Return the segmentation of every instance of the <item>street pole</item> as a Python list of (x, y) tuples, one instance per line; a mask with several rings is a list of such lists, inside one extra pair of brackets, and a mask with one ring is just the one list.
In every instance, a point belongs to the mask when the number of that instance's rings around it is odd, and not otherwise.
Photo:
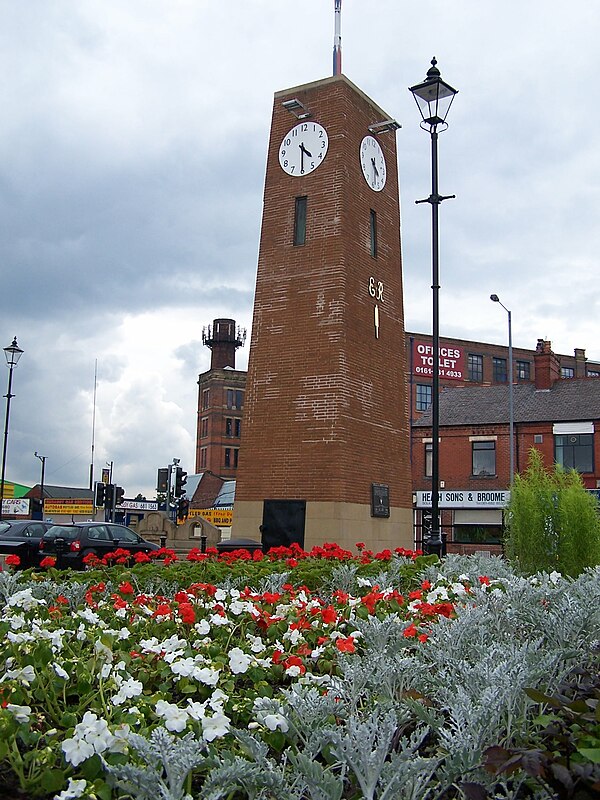
[(510, 472), (509, 487), (511, 486), (514, 480), (515, 468), (514, 423), (514, 385), (513, 362), (512, 329), (512, 317), (511, 312), (500, 300), (498, 294), (493, 294), (489, 296), (492, 301), (497, 303), (507, 312), (508, 320), (508, 393), (509, 415), (509, 460), (510, 464), (509, 468)]
[(2, 463), (0, 479), (0, 520), (2, 519), (3, 505), (5, 490), (5, 483), (6, 465), (10, 408), (10, 403), (12, 396), (12, 387), (13, 371), (23, 353), (22, 349), (18, 347), (16, 337), (14, 337), (12, 344), (8, 347), (4, 348), (4, 352), (6, 357), (9, 370), (8, 388), (5, 396), (7, 400), (6, 407), (3, 443)]

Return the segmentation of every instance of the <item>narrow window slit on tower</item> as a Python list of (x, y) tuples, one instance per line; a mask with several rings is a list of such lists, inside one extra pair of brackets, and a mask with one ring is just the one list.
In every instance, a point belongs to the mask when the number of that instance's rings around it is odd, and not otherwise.
[(294, 237), (293, 242), (294, 246), (300, 246), (305, 244), (306, 240), (306, 225), (307, 203), (307, 197), (305, 196), (295, 197)]
[(370, 248), (371, 256), (375, 258), (377, 257), (377, 216), (375, 211), (372, 208), (370, 211)]

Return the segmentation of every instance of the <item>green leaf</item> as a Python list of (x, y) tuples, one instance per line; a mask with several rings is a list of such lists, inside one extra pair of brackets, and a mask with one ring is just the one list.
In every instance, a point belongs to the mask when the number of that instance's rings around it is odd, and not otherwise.
[(600, 747), (596, 748), (578, 748), (577, 750), (583, 757), (592, 762), (596, 764), (600, 764)]
[(55, 768), (53, 769), (44, 771), (40, 780), (41, 786), (49, 793), (57, 792), (62, 788), (66, 782), (66, 776), (63, 770)]
[(543, 704), (549, 705), (556, 708), (561, 708), (562, 704), (554, 698), (546, 695), (539, 691), (533, 688), (526, 688), (525, 692), (533, 701), (538, 703)]

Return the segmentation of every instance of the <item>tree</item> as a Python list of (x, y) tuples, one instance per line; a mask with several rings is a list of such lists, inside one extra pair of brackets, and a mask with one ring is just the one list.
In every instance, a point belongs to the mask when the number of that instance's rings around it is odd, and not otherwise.
[(574, 470), (567, 471), (557, 464), (551, 472), (545, 468), (539, 450), (532, 448), (529, 454), (529, 462), (525, 473), (516, 475), (511, 490), (511, 497), (507, 511), (507, 536), (505, 550), (507, 556), (523, 573), (530, 574), (539, 571), (556, 571), (575, 577), (588, 567), (600, 564), (600, 514), (596, 498), (586, 490), (580, 475)]

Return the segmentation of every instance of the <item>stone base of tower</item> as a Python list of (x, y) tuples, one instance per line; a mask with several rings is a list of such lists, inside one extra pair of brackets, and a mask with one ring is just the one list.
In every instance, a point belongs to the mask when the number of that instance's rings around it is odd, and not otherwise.
[[(413, 513), (411, 508), (390, 507), (390, 516), (386, 518), (372, 518), (370, 505), (344, 502), (327, 502), (307, 501), (304, 534), (304, 549), (308, 551), (327, 542), (333, 542), (345, 549), (355, 551), (356, 542), (364, 542), (367, 548), (376, 552), (386, 549), (401, 547), (408, 549), (414, 549), (413, 526)], [(260, 527), (263, 521), (263, 501), (235, 501), (231, 539), (246, 538), (261, 539)]]

